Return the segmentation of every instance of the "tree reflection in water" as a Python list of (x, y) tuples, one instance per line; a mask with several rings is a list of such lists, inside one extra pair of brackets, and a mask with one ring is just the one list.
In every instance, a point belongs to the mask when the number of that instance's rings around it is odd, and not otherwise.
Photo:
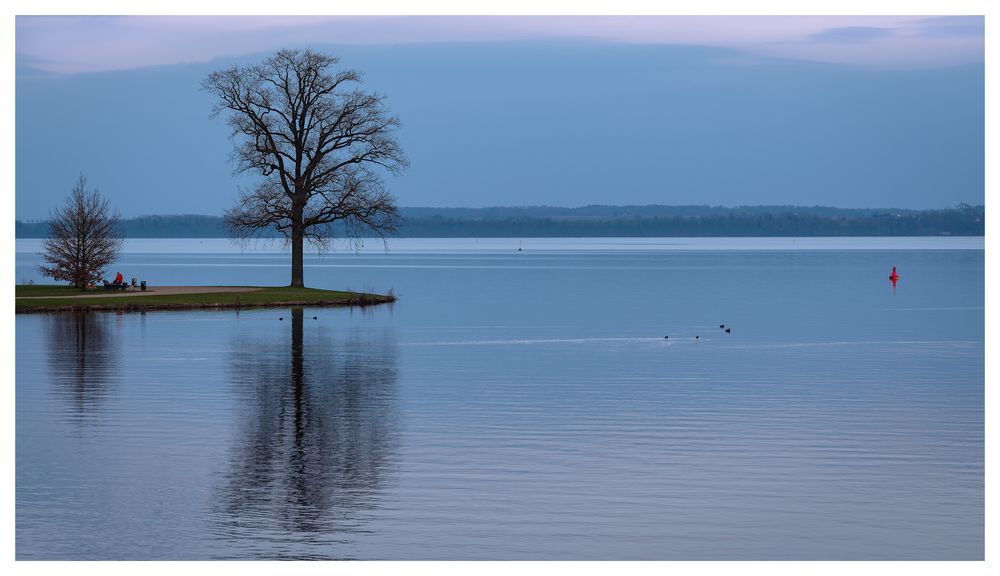
[(242, 339), (235, 344), (232, 362), (232, 384), (237, 394), (245, 399), (245, 417), (235, 441), (221, 497), (217, 500), (222, 538), (243, 551), (238, 555), (277, 558), (325, 558), (350, 556), (343, 546), (354, 532), (363, 531), (368, 514), (376, 507), (379, 487), (391, 467), (397, 432), (395, 420), (396, 350), (392, 338), (361, 329), (337, 341), (322, 324), (313, 324), (306, 331), (303, 309), (292, 309), (290, 322), (280, 323), (275, 335)]
[(89, 419), (109, 393), (116, 378), (119, 354), (117, 338), (109, 331), (108, 324), (116, 320), (115, 316), (104, 313), (75, 312), (45, 315), (46, 340), (49, 344), (48, 353), (48, 366), (56, 393), (71, 403), (78, 422), (82, 423)]

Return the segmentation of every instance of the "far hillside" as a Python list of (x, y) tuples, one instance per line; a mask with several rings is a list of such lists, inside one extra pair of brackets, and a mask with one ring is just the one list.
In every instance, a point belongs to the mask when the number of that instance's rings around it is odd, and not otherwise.
[[(792, 206), (668, 206), (664, 205), (626, 206), (595, 205), (575, 208), (542, 206), (473, 208), (400, 207), (401, 223), (396, 237), (655, 237), (880, 236), (982, 236), (985, 231), (985, 207), (961, 204), (953, 208), (930, 210), (895, 209), (851, 209), (817, 206), (810, 207)], [(135, 238), (201, 238), (228, 237), (222, 217), (202, 215), (154, 215), (125, 219), (119, 223), (124, 236)], [(49, 230), (46, 221), (16, 221), (16, 238), (45, 238)]]

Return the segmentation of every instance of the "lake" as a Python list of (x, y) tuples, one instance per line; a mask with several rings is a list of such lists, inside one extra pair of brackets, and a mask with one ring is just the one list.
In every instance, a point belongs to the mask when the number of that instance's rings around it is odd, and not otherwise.
[[(306, 255), (305, 282), (312, 287), (396, 292), (396, 304), (363, 310), (322, 308), (168, 312), (16, 315), (16, 559), (131, 560), (282, 559), (598, 560), (982, 560), (984, 556), (984, 251), (982, 238), (602, 239), (401, 239)], [(130, 240), (112, 271), (157, 284), (285, 285), (289, 279), (289, 257), (279, 244), (242, 251), (224, 240)], [(17, 240), (16, 281), (38, 281), (40, 241)], [(901, 277), (895, 289), (887, 279), (893, 265)]]

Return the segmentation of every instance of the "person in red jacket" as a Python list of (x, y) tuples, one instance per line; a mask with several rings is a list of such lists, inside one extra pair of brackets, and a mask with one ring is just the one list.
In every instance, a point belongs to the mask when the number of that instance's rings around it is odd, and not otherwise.
[(114, 283), (117, 284), (122, 284), (123, 282), (123, 278), (122, 273), (118, 272), (115, 278)]

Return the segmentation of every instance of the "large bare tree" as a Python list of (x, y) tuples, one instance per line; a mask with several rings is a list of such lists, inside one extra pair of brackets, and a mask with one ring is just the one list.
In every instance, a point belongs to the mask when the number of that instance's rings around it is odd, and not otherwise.
[(50, 215), (50, 225), (49, 238), (44, 242), (45, 252), (42, 256), (46, 265), (40, 266), (41, 273), (56, 280), (67, 281), (83, 290), (103, 278), (103, 269), (116, 259), (124, 241), (117, 224), (121, 215), (116, 211), (110, 213), (108, 201), (95, 189), (87, 190), (87, 179), (81, 174), (62, 207), (54, 210)]
[(361, 74), (353, 70), (333, 70), (339, 58), (308, 50), (281, 50), (258, 65), (236, 66), (210, 74), (201, 86), (216, 97), (213, 117), (226, 112), (235, 145), (236, 172), (259, 173), (264, 179), (252, 189), (242, 191), (235, 205), (224, 215), (233, 237), (246, 240), (275, 228), (291, 243), (292, 257), (291, 286), (303, 286), (303, 244), (305, 239), (323, 248), (338, 229), (355, 238), (364, 235), (384, 236), (395, 231), (399, 216), (394, 199), (385, 189), (379, 172), (397, 173), (408, 163), (394, 136), (400, 121), (385, 108), (384, 96), (360, 90)]

